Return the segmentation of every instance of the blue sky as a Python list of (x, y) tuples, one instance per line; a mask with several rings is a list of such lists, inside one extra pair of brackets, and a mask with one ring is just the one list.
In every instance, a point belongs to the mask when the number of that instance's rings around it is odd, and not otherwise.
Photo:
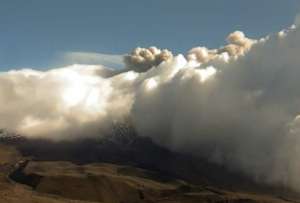
[(4, 71), (10, 69), (28, 67), (43, 69), (59, 65), (61, 63), (72, 63), (64, 60), (65, 53), (78, 52), (92, 52), (106, 54), (123, 54), (138, 46), (146, 47), (154, 45), (161, 48), (167, 48), (176, 53), (185, 52), (191, 48), (197, 46), (217, 47), (225, 43), (224, 40), (229, 33), (235, 30), (242, 30), (249, 36), (253, 38), (261, 37), (269, 33), (275, 32), (292, 24), (294, 19), (300, 8), (300, 0), (174, 0), (127, 0), (111, 0), (107, 1), (95, 0), (0, 0), (0, 70)]

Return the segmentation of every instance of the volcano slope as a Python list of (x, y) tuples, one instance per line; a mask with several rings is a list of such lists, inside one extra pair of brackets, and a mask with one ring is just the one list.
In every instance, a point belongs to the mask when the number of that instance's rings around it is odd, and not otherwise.
[(20, 136), (8, 137), (1, 139), (0, 156), (1, 171), (0, 182), (0, 202), (101, 202), (113, 203), (158, 202), (166, 203), (185, 202), (208, 202), (212, 203), (233, 202), (296, 202), (297, 195), (285, 189), (256, 184), (241, 174), (229, 171), (222, 167), (191, 156), (175, 153), (154, 144), (150, 139), (139, 137), (131, 133), (118, 133), (101, 139), (87, 139), (68, 142), (55, 142), (39, 139), (27, 139)]

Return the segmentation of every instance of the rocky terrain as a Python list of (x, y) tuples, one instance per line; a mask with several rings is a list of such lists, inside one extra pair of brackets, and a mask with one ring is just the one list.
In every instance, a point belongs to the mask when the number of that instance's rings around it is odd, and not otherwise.
[(262, 185), (253, 182), (242, 174), (227, 170), (221, 166), (212, 164), (198, 158), (172, 152), (153, 143), (150, 139), (138, 137), (127, 129), (122, 127), (110, 136), (100, 139), (91, 139), (72, 141), (56, 142), (39, 139), (27, 139), (21, 136), (6, 134), (0, 138), (0, 167), (1, 171), (0, 182), (0, 202), (43, 202), (96, 202), (119, 203), (156, 202), (169, 203), (186, 202), (190, 203), (197, 202), (224, 203), (229, 202), (235, 203), (244, 202), (296, 202), (297, 195), (285, 189)]

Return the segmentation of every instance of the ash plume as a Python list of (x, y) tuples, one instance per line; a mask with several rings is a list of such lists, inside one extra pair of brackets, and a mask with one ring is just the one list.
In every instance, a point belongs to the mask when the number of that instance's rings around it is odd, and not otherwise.
[(228, 44), (214, 50), (202, 46), (191, 49), (185, 56), (181, 54), (175, 56), (169, 51), (156, 48), (138, 48), (124, 58), (125, 66), (122, 72), (106, 74), (106, 68), (98, 65), (76, 65), (45, 71), (27, 69), (0, 73), (0, 127), (30, 137), (43, 137), (56, 140), (64, 140), (100, 136), (107, 133), (115, 122), (120, 122), (129, 116), (139, 136), (151, 137), (156, 143), (175, 151), (189, 153), (224, 166), (232, 170), (240, 171), (259, 182), (286, 186), (300, 191), (300, 179), (298, 175), (300, 168), (299, 154), (300, 138), (300, 79), (300, 30), (297, 26), (297, 25), (258, 40), (249, 39), (240, 31), (234, 32), (227, 37)]
[(137, 72), (142, 72), (146, 71), (154, 66), (158, 66), (161, 62), (166, 61), (172, 58), (173, 56), (172, 52), (166, 49), (161, 50), (156, 47), (152, 46), (154, 47), (145, 48), (141, 48), (139, 47), (134, 49), (131, 53), (132, 54), (125, 55), (124, 60), (125, 64), (128, 69), (131, 69)]

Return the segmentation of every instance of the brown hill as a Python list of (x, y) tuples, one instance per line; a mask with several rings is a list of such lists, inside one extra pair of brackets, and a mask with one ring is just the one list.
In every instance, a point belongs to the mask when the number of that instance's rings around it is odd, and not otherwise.
[(212, 203), (233, 202), (295, 202), (297, 195), (285, 189), (272, 187), (267, 185), (261, 185), (251, 181), (248, 177), (234, 171), (230, 171), (221, 166), (213, 164), (199, 158), (173, 152), (157, 145), (147, 138), (140, 137), (127, 131), (122, 133), (119, 132), (102, 139), (89, 139), (72, 141), (56, 142), (46, 140), (28, 139), (16, 135), (12, 140), (9, 135), (1, 140), (0, 153), (0, 202), (78, 202), (113, 202), (123, 203), (146, 202), (163, 202), (167, 203), (184, 202), (208, 202)]

